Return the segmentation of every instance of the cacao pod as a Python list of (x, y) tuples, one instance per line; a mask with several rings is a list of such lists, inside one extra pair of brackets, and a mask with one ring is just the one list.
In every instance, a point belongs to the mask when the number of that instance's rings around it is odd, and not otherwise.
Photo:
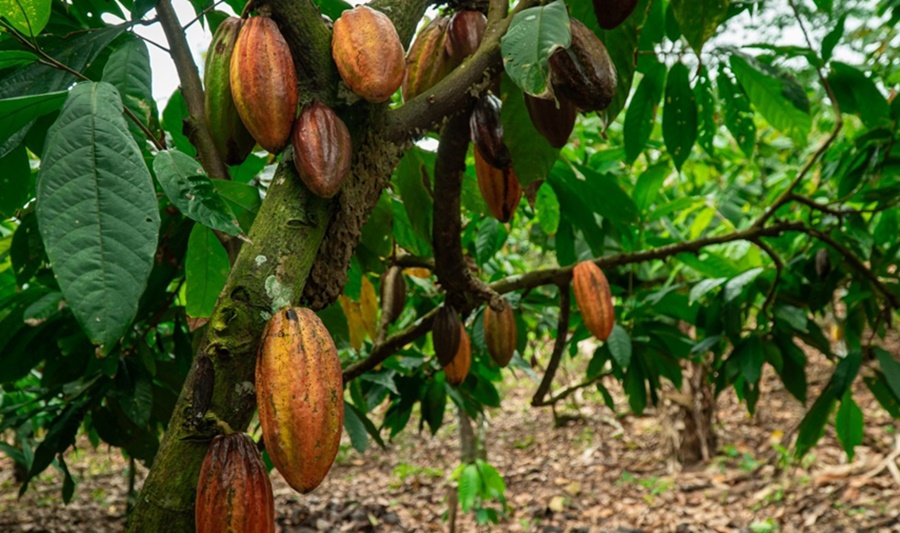
[(406, 303), (406, 284), (401, 269), (396, 266), (391, 266), (382, 276), (380, 289), (381, 295), (381, 320), (382, 324), (391, 324), (401, 315)]
[(207, 121), (212, 139), (219, 153), (229, 165), (237, 165), (244, 161), (255, 145), (255, 140), (244, 125), (235, 106), (231, 90), (230, 71), (231, 60), (242, 22), (238, 17), (229, 17), (220, 24), (213, 37), (206, 59), (204, 73), (204, 104)]
[(293, 133), (294, 164), (303, 182), (316, 195), (323, 198), (331, 198), (338, 192), (350, 171), (352, 152), (352, 146), (350, 134), (344, 122), (326, 105), (317, 100), (304, 106), (296, 122)]
[(494, 361), (501, 367), (507, 367), (514, 354), (518, 339), (516, 321), (511, 306), (504, 300), (503, 311), (497, 312), (489, 305), (485, 308), (483, 323), (486, 344), (488, 352)]
[(231, 60), (230, 74), (231, 88), (236, 108), (244, 124), (251, 134), (262, 147), (272, 153), (279, 153), (289, 141), (299, 98), (296, 73), (290, 50), (276, 23), (268, 17), (259, 16), (248, 19), (241, 28)]
[(405, 64), (405, 54), (397, 32), (391, 21), (385, 14), (363, 5), (345, 11), (333, 24), (332, 55), (342, 79), (355, 94), (373, 103), (386, 102), (400, 86), (404, 78)]
[(551, 55), (548, 61), (551, 73), (550, 79), (555, 93), (569, 100), (582, 111), (600, 111), (608, 107), (615, 96), (617, 88), (617, 75), (615, 66), (608, 53), (605, 46), (593, 32), (576, 19), (571, 19), (571, 28), (572, 40), (569, 49), (559, 49)]
[(594, 263), (590, 261), (585, 261), (577, 264), (573, 271), (573, 285), (576, 301), (586, 327), (598, 340), (605, 341), (609, 338), (615, 322), (614, 307), (608, 282), (602, 270)]
[(489, 164), (476, 146), (474, 153), (476, 174), (480, 191), (491, 214), (499, 221), (505, 223), (511, 219), (522, 197), (523, 193), (511, 163), (501, 169)]
[(446, 50), (446, 44), (448, 37), (447, 29), (449, 25), (449, 18), (441, 16), (437, 16), (417, 34), (407, 55), (406, 64), (406, 71), (402, 87), (402, 95), (405, 102), (427, 91), (448, 74), (459, 63), (453, 61)]
[(340, 442), (344, 413), (342, 372), (339, 357), (332, 338), (321, 321), (313, 311), (305, 308), (287, 308), (274, 314), (264, 330), (256, 365), (256, 391), (260, 422), (267, 451), (274, 465), (292, 488), (302, 493), (315, 489), (325, 477), (337, 454)]
[(435, 353), (441, 365), (444, 366), (452, 362), (458, 350), (460, 343), (460, 330), (462, 325), (457, 312), (451, 305), (446, 304), (439, 309), (432, 326), (432, 337)]
[(538, 98), (525, 94), (525, 104), (532, 123), (537, 131), (555, 148), (560, 148), (564, 147), (573, 130), (577, 113), (577, 110), (573, 104), (564, 98), (558, 98), (558, 103), (551, 100)]
[(511, 157), (509, 151), (504, 142), (504, 134), (501, 119), (501, 109), (502, 101), (491, 93), (485, 93), (477, 102), (470, 117), (470, 133), (472, 141), (485, 160), (496, 168), (505, 168), (511, 163)]
[(447, 382), (454, 386), (459, 386), (464, 382), (470, 370), (472, 358), (470, 339), (463, 325), (460, 322), (459, 329), (459, 343), (458, 348), (451, 361), (443, 366), (446, 376)]
[(250, 533), (269, 533), (275, 530), (274, 500), (271, 483), (266, 468), (254, 443), (246, 434), (233, 433), (228, 435), (219, 435), (213, 438), (202, 463), (195, 502), (195, 532), (200, 533), (245, 532)]
[(475, 10), (464, 10), (456, 12), (451, 18), (448, 31), (447, 50), (451, 57), (459, 63), (476, 52), (482, 41), (486, 25), (486, 18), (482, 12)]
[(611, 30), (617, 27), (629, 17), (636, 7), (638, 0), (593, 0), (593, 6), (595, 15), (601, 28)]

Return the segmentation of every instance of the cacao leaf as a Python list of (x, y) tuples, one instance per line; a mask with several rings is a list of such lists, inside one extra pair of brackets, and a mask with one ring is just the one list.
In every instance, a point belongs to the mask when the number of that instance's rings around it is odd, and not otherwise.
[[(140, 39), (135, 37), (128, 40), (112, 54), (103, 69), (102, 81), (110, 83), (116, 87), (121, 95), (124, 106), (134, 114), (144, 125), (150, 127), (151, 119), (155, 119), (155, 102), (152, 95), (152, 78), (149, 52), (146, 44)], [(129, 120), (128, 125), (139, 146), (143, 146), (147, 141), (144, 133), (138, 126)]]
[(195, 224), (190, 234), (185, 262), (185, 274), (186, 282), (185, 293), (187, 315), (193, 318), (206, 318), (211, 316), (219, 295), (224, 287), (230, 270), (230, 265), (226, 251), (214, 233), (208, 228), (199, 224)]
[(741, 87), (721, 69), (717, 78), (719, 97), (723, 103), (724, 113), (724, 122), (726, 127), (735, 139), (740, 149), (749, 157), (753, 155), (756, 139), (756, 128), (753, 118), (753, 114), (749, 100)]
[(21, 145), (0, 159), (0, 167), (3, 171), (0, 175), (0, 188), (3, 192), (0, 196), (0, 218), (11, 218), (17, 210), (23, 208), (30, 197), (33, 186), (32, 173), (26, 148)]
[(50, 18), (52, 0), (30, 0), (26, 1), (6, 0), (0, 0), (0, 17), (2, 17), (18, 31), (28, 37), (35, 37), (45, 28)]
[(527, 187), (532, 182), (546, 179), (559, 155), (559, 150), (552, 147), (536, 130), (529, 117), (522, 92), (517, 89), (511, 79), (505, 76), (502, 82), (503, 105), (501, 113), (504, 133), (504, 141), (509, 150), (517, 179), (523, 187)]
[(8, 98), (0, 100), (0, 144), (4, 143), (15, 135), (25, 127), (31, 124), (36, 119), (59, 109), (68, 96), (68, 91), (59, 91), (49, 93)]
[(663, 110), (663, 134), (667, 150), (672, 158), (676, 168), (680, 171), (684, 163), (688, 158), (697, 137), (697, 104), (689, 83), (689, 75), (688, 68), (682, 63), (677, 63), (670, 70), (667, 78), (665, 94), (665, 104)]
[(532, 7), (515, 14), (507, 32), (501, 39), (501, 51), (506, 72), (514, 83), (526, 93), (536, 96), (544, 96), (548, 91), (549, 68), (548, 59), (557, 49), (570, 47), (571, 41), (571, 33), (566, 6), (562, 0), (557, 0), (545, 6)]
[(850, 462), (854, 457), (854, 448), (862, 443), (864, 423), (862, 411), (852, 397), (852, 392), (849, 390), (844, 393), (837, 411), (835, 422), (835, 427), (838, 439), (845, 451)]
[(770, 67), (762, 65), (751, 58), (737, 54), (732, 54), (729, 65), (754, 106), (772, 126), (790, 137), (798, 144), (804, 143), (811, 129), (810, 105), (806, 93), (796, 80)]
[(636, 90), (627, 109), (624, 122), (624, 145), (627, 161), (634, 162), (644, 149), (653, 131), (659, 102), (662, 96), (665, 83), (666, 68), (662, 63), (654, 62), (652, 68), (648, 68)]
[(717, 28), (727, 17), (729, 4), (729, 0), (671, 0), (672, 11), (680, 26), (684, 35), (688, 42), (695, 51), (699, 55), (705, 42), (714, 35)]

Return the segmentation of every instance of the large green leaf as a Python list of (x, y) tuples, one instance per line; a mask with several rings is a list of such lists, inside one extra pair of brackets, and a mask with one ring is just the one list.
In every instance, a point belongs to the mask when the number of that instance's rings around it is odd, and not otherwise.
[(711, 83), (708, 72), (705, 66), (701, 66), (700, 71), (694, 89), (694, 93), (698, 109), (698, 143), (708, 154), (713, 155), (714, 149), (713, 140), (717, 129), (715, 100)]
[(605, 218), (620, 224), (625, 224), (637, 221), (638, 217), (638, 211), (637, 207), (631, 198), (621, 187), (615, 177), (609, 174), (601, 174), (586, 166), (577, 165), (578, 170), (584, 175), (586, 181), (582, 181), (588, 194), (587, 199), (592, 210)]
[(522, 186), (526, 186), (532, 182), (545, 180), (558, 157), (559, 150), (552, 147), (545, 138), (538, 133), (531, 121), (525, 105), (523, 93), (505, 76), (502, 87), (503, 99), (503, 105), (501, 115), (504, 131), (504, 141), (509, 148), (517, 178)]
[(790, 137), (799, 144), (804, 143), (811, 129), (811, 123), (809, 101), (805, 91), (796, 80), (770, 67), (757, 62), (751, 58), (738, 54), (732, 54), (729, 65), (754, 106), (772, 126)]
[(50, 18), (52, 0), (0, 0), (0, 15), (18, 31), (29, 37), (37, 36), (46, 26)]
[(196, 223), (190, 234), (185, 262), (186, 296), (186, 313), (190, 316), (196, 318), (203, 318), (211, 316), (219, 294), (223, 288), (227, 279), (230, 268), (227, 252), (211, 230), (205, 226)]
[(0, 100), (0, 145), (36, 119), (59, 109), (68, 95), (68, 90), (41, 94), (9, 98)]
[(538, 6), (523, 10), (514, 16), (506, 33), (501, 40), (501, 49), (505, 70), (515, 84), (528, 94), (543, 96), (547, 94), (549, 73), (548, 59), (555, 50), (569, 47), (571, 43), (571, 31), (566, 6), (562, 0), (557, 0), (545, 6)]
[(689, 156), (692, 148), (697, 138), (698, 124), (696, 99), (689, 82), (689, 70), (683, 63), (676, 63), (670, 70), (666, 81), (665, 100), (663, 111), (663, 134), (666, 147), (677, 169), (680, 169)]
[(837, 413), (835, 421), (835, 425), (837, 436), (847, 455), (849, 461), (853, 460), (855, 447), (862, 444), (864, 423), (862, 411), (852, 398), (852, 392), (848, 389), (842, 398)]
[(555, 235), (559, 227), (560, 219), (560, 205), (555, 193), (549, 184), (542, 184), (538, 190), (535, 201), (535, 216), (539, 225), (544, 232), (549, 235)]
[(60, 287), (79, 322), (93, 341), (109, 348), (123, 334), (133, 318), (153, 262), (160, 222), (152, 179), (121, 113), (122, 105), (118, 92), (112, 85), (101, 83), (79, 83), (72, 91), (58, 119), (49, 130), (37, 188), (37, 213), (41, 234)]
[(749, 100), (741, 87), (728, 75), (724, 71), (720, 70), (717, 81), (719, 97), (723, 104), (725, 126), (735, 139), (739, 147), (748, 157), (752, 157), (756, 141), (756, 128), (753, 118), (753, 114)]
[[(103, 70), (102, 80), (112, 84), (118, 89), (126, 108), (132, 112), (144, 125), (150, 126), (153, 109), (153, 105), (151, 71), (149, 53), (146, 44), (141, 39), (133, 38), (128, 40), (110, 56)], [(129, 126), (139, 142), (145, 141), (143, 132), (134, 124), (129, 121)]]
[(4, 191), (0, 195), (0, 218), (7, 218), (12, 217), (15, 211), (23, 207), (30, 196), (31, 182), (31, 170), (27, 153), (25, 146), (21, 146), (12, 151), (4, 157), (0, 157), (0, 191)]
[(832, 62), (828, 80), (833, 90), (842, 112), (858, 114), (865, 125), (870, 128), (886, 125), (891, 123), (890, 107), (886, 99), (872, 80), (855, 67), (839, 62)]
[(635, 161), (644, 149), (651, 136), (654, 126), (659, 103), (662, 96), (665, 80), (666, 69), (664, 65), (658, 62), (654, 62), (653, 67), (648, 69), (637, 88), (631, 100), (625, 115), (623, 132), (626, 157), (629, 162)]
[(432, 238), (432, 230), (433, 202), (430, 191), (426, 187), (425, 182), (430, 179), (427, 167), (420, 148), (412, 148), (404, 156), (394, 173), (393, 182), (402, 200), (409, 221), (415, 234), (426, 243), (430, 243)]
[(38, 56), (30, 52), (22, 50), (2, 50), (0, 53), (0, 70), (10, 68), (35, 62), (38, 60)]
[(639, 176), (632, 195), (637, 208), (642, 213), (646, 213), (648, 209), (653, 203), (662, 187), (666, 177), (670, 173), (670, 168), (667, 162), (658, 163), (648, 168)]
[(729, 4), (729, 0), (670, 0), (674, 15), (681, 29), (682, 33), (690, 45), (699, 55), (705, 42), (715, 34), (717, 28), (727, 17)]

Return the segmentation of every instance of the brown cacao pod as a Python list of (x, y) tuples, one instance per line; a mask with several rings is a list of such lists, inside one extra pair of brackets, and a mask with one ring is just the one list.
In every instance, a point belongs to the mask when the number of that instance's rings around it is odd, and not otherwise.
[(323, 198), (331, 198), (339, 191), (351, 168), (352, 146), (350, 134), (344, 122), (326, 105), (316, 100), (304, 106), (295, 124), (292, 139), (294, 154), (294, 164), (303, 182), (316, 195)]
[(275, 522), (273, 492), (267, 470), (253, 441), (243, 433), (214, 436), (202, 463), (195, 502), (195, 532), (200, 533), (218, 533), (227, 532), (266, 533), (275, 532)]
[(512, 307), (504, 299), (504, 309), (498, 313), (489, 305), (485, 308), (483, 323), (486, 344), (488, 352), (494, 361), (501, 367), (507, 367), (514, 354), (518, 339), (516, 322)]
[(451, 57), (459, 63), (476, 52), (482, 41), (486, 25), (486, 18), (482, 12), (475, 10), (460, 10), (453, 15), (450, 21), (448, 33), (447, 50)]
[(532, 123), (537, 131), (555, 148), (560, 148), (564, 147), (573, 130), (577, 113), (575, 106), (565, 98), (558, 98), (558, 103), (552, 100), (537, 98), (525, 93), (525, 104)]
[(582, 111), (600, 111), (608, 107), (615, 96), (617, 88), (617, 75), (615, 66), (607, 51), (605, 46), (593, 32), (576, 19), (571, 19), (572, 42), (568, 49), (560, 49), (552, 54), (548, 61), (551, 73), (551, 83), (556, 94), (569, 100)]
[(432, 326), (432, 337), (435, 353), (441, 365), (444, 366), (452, 362), (459, 348), (460, 342), (460, 332), (462, 325), (457, 312), (451, 305), (445, 304), (439, 310)]
[(614, 307), (608, 282), (602, 270), (594, 263), (590, 261), (584, 261), (576, 265), (573, 271), (573, 285), (576, 301), (586, 327), (598, 340), (605, 341), (609, 338), (615, 322)]
[(291, 487), (303, 494), (315, 489), (325, 477), (337, 454), (340, 442), (344, 413), (342, 372), (339, 358), (332, 337), (314, 312), (305, 308), (287, 308), (274, 314), (264, 330), (256, 365), (256, 390), (260, 421), (267, 450), (273, 463)]
[(511, 163), (501, 169), (490, 164), (476, 147), (474, 151), (475, 167), (479, 188), (490, 212), (499, 221), (505, 223), (511, 219), (522, 197), (523, 193)]
[(378, 103), (387, 101), (400, 86), (404, 78), (405, 64), (405, 54), (397, 32), (391, 21), (385, 14), (363, 5), (350, 10), (345, 10), (333, 26), (332, 55), (342, 79), (355, 94), (371, 102)]
[(232, 57), (230, 72), (231, 88), (235, 105), (245, 126), (260, 145), (271, 153), (279, 153), (289, 141), (299, 98), (296, 73), (290, 50), (276, 23), (268, 17), (260, 16), (248, 19), (241, 28)]
[(463, 325), (460, 322), (459, 329), (459, 336), (460, 338), (458, 348), (451, 361), (443, 366), (446, 376), (447, 382), (454, 386), (459, 386), (464, 382), (470, 370), (472, 358), (470, 339)]
[(629, 17), (636, 7), (638, 0), (593, 0), (593, 6), (595, 15), (601, 28), (611, 30), (617, 27)]
[(485, 160), (496, 168), (505, 168), (511, 163), (511, 157), (509, 151), (504, 142), (504, 135), (501, 117), (502, 101), (491, 93), (485, 93), (477, 102), (470, 117), (470, 133), (472, 141)]
[(380, 289), (381, 301), (381, 320), (382, 324), (391, 324), (401, 315), (406, 303), (406, 284), (401, 269), (397, 266), (392, 266), (387, 269), (382, 277)]
[(242, 22), (238, 17), (229, 17), (220, 24), (213, 37), (206, 59), (204, 74), (204, 85), (205, 113), (211, 136), (218, 151), (228, 165), (237, 165), (244, 161), (255, 145), (255, 140), (244, 125), (235, 106), (232, 94), (230, 78), (230, 68), (231, 60)]
[(446, 49), (449, 21), (448, 17), (438, 16), (423, 27), (416, 36), (409, 50), (406, 60), (406, 71), (402, 87), (403, 100), (407, 101), (425, 92), (431, 88), (453, 70), (458, 63), (452, 60)]

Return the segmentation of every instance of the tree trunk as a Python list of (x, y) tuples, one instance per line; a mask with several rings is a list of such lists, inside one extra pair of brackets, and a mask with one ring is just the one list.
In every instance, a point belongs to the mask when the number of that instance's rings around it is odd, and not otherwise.
[(670, 425), (668, 439), (668, 446), (670, 458), (670, 469), (679, 470), (683, 467), (690, 467), (706, 462), (717, 452), (717, 439), (714, 427), (716, 407), (715, 395), (712, 383), (709, 381), (706, 366), (693, 362), (689, 362), (682, 391), (665, 395), (669, 406), (664, 415), (669, 419)]

